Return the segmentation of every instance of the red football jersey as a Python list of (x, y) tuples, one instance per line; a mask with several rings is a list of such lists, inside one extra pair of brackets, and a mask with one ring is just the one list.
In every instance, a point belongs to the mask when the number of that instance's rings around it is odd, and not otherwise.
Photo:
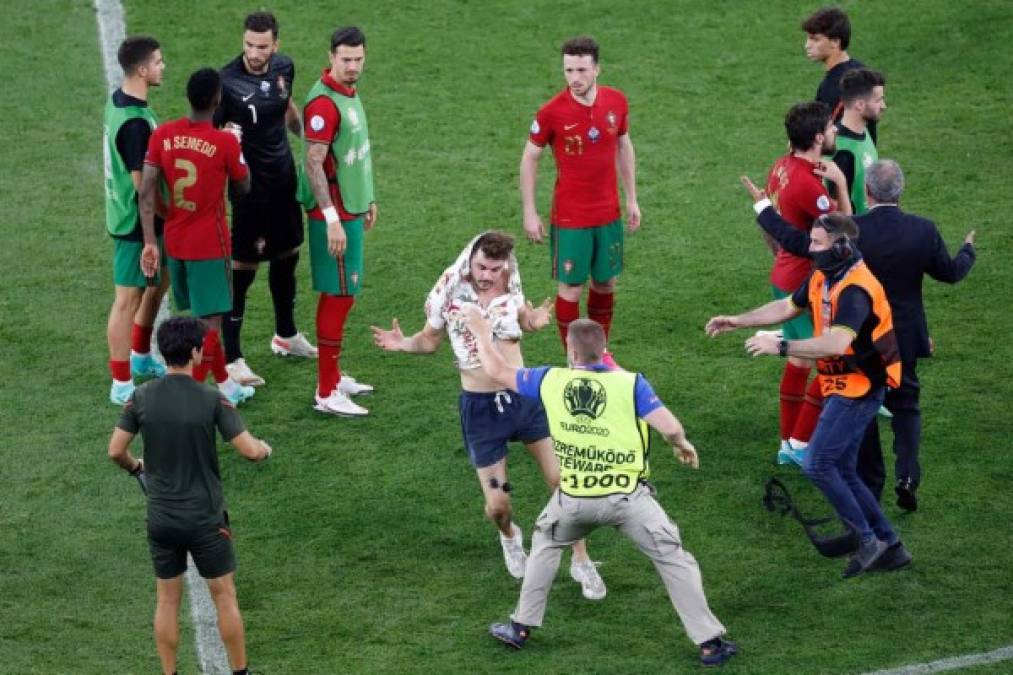
[[(779, 158), (769, 173), (766, 190), (774, 207), (784, 219), (798, 229), (808, 232), (817, 217), (835, 210), (837, 205), (830, 197), (820, 178), (813, 173), (814, 164), (808, 160), (788, 154)], [(776, 255), (770, 278), (772, 284), (783, 291), (791, 292), (798, 288), (808, 277), (812, 270), (810, 259), (793, 255), (780, 248)]]
[(169, 189), (170, 197), (164, 231), (165, 249), (174, 259), (199, 260), (231, 257), (230, 235), (225, 213), (225, 188), (227, 179), (242, 180), (249, 174), (238, 142), (232, 134), (214, 128), (210, 122), (193, 122), (188, 117), (166, 123), (157, 128), (150, 138), (145, 162), (160, 169)]
[[(303, 126), (306, 141), (325, 143), (330, 146), (337, 135), (340, 127), (341, 114), (332, 101), (325, 96), (318, 96), (306, 104), (303, 111)], [(324, 172), (328, 179), (331, 199), (338, 213), (340, 220), (346, 222), (358, 218), (360, 214), (351, 214), (344, 208), (337, 182), (335, 160), (332, 152), (329, 147), (323, 166)], [(349, 97), (355, 96), (356, 91), (354, 87), (347, 87), (332, 78), (328, 70), (324, 70), (321, 79), (324, 84), (339, 94)], [(307, 214), (309, 218), (321, 221), (325, 220), (320, 208), (316, 207)]]
[(586, 106), (576, 101), (568, 89), (564, 89), (539, 110), (531, 127), (529, 140), (540, 147), (551, 144), (557, 171), (550, 222), (560, 228), (582, 228), (598, 226), (612, 222), (620, 217), (616, 160), (619, 137), (628, 133), (628, 102), (620, 90), (598, 85), (594, 105)]

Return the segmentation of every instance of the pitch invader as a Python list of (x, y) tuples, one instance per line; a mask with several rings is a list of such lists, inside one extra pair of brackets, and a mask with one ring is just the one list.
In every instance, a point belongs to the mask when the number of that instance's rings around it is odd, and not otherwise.
[[(104, 152), (106, 227), (114, 242), (113, 271), (115, 298), (108, 317), (109, 368), (112, 380), (109, 398), (114, 404), (123, 405), (134, 391), (133, 376), (165, 375), (165, 366), (151, 355), (151, 337), (154, 320), (168, 284), (168, 276), (163, 269), (154, 275), (154, 282), (151, 286), (141, 272), (139, 263), (143, 242), (137, 195), (141, 180), (144, 157), (150, 135), (157, 125), (157, 120), (147, 102), (150, 87), (161, 85), (165, 65), (158, 41), (148, 36), (127, 37), (118, 49), (118, 60), (124, 74), (121, 85), (107, 101), (104, 113)], [(163, 224), (160, 212), (154, 223), (156, 237), (161, 241)]]
[(215, 69), (205, 68), (192, 73), (186, 85), (191, 109), (190, 115), (159, 127), (150, 139), (142, 179), (140, 206), (145, 245), (141, 255), (141, 267), (146, 275), (153, 275), (161, 254), (155, 244), (152, 214), (156, 186), (163, 177), (171, 195), (165, 227), (165, 245), (176, 307), (204, 319), (208, 325), (203, 348), (203, 360), (194, 367), (194, 378), (203, 383), (210, 368), (221, 392), (235, 405), (254, 395), (253, 387), (240, 385), (228, 375), (219, 336), (223, 317), (232, 309), (229, 227), (225, 217), (225, 184), (227, 179), (238, 193), (246, 193), (250, 186), (250, 177), (236, 135), (213, 128), (213, 113), (221, 101), (221, 78)]
[[(546, 232), (536, 205), (536, 181), (539, 160), (546, 145), (551, 145), (557, 171), (550, 218), (550, 254), (552, 277), (559, 280), (555, 307), (558, 329), (565, 349), (568, 324), (580, 317), (580, 299), (590, 276), (586, 315), (603, 327), (607, 339), (612, 322), (616, 279), (623, 267), (624, 234), (617, 183), (617, 166), (626, 201), (627, 230), (632, 233), (640, 227), (641, 217), (636, 190), (634, 148), (629, 136), (628, 105), (625, 95), (617, 89), (597, 85), (599, 45), (590, 37), (577, 37), (564, 43), (561, 50), (566, 87), (537, 112), (520, 163), (520, 185), (525, 233), (530, 241), (541, 244)], [(605, 362), (616, 366), (609, 355)]]
[[(837, 204), (831, 197), (820, 178), (825, 178), (835, 186), (838, 194), (847, 194), (846, 180), (835, 163), (821, 160), (823, 155), (833, 155), (836, 147), (836, 130), (828, 107), (819, 101), (795, 104), (784, 119), (791, 152), (777, 160), (768, 175), (767, 191), (775, 208), (784, 219), (800, 230), (808, 232), (817, 217), (837, 210)], [(777, 457), (779, 463), (786, 464), (793, 461), (801, 466), (808, 441), (815, 428), (823, 402), (817, 377), (810, 384), (808, 379), (813, 363), (808, 359), (792, 356), (787, 359), (780, 386), (780, 445)], [(768, 244), (776, 256), (770, 279), (775, 299), (787, 297), (805, 282), (812, 270), (810, 259), (788, 253), (765, 234)], [(813, 334), (813, 325), (808, 315), (801, 314), (782, 324), (781, 334), (784, 340), (809, 339)], [(841, 205), (841, 211), (850, 215), (850, 203), (845, 199)]]
[(374, 226), (377, 213), (373, 186), (372, 163), (367, 121), (356, 87), (365, 62), (367, 38), (358, 27), (343, 27), (332, 33), (329, 56), (330, 64), (310, 90), (304, 110), (306, 141), (305, 192), (303, 196), (308, 212), (313, 289), (320, 293), (316, 317), (319, 354), (315, 410), (341, 416), (366, 416), (368, 411), (351, 400), (350, 396), (373, 392), (373, 386), (358, 382), (340, 369), (340, 358), (345, 322), (362, 287), (364, 234)]
[(241, 335), (248, 291), (254, 281), (260, 262), (269, 261), (269, 284), (275, 316), (275, 333), (271, 341), (271, 350), (276, 354), (317, 358), (317, 350), (296, 328), (294, 313), (296, 293), (296, 269), (303, 237), (302, 213), (296, 198), (297, 174), (287, 132), (300, 136), (302, 129), (300, 114), (292, 98), (295, 67), (290, 58), (278, 52), (278, 22), (270, 12), (254, 12), (244, 20), (243, 53), (221, 69), (223, 89), (222, 102), (215, 114), (215, 126), (235, 125), (242, 131), (242, 147), (252, 178), (252, 189), (245, 197), (231, 190), (229, 194), (232, 207), (233, 308), (222, 324), (228, 373), (241, 384), (259, 386), (265, 381), (250, 369), (241, 350)]

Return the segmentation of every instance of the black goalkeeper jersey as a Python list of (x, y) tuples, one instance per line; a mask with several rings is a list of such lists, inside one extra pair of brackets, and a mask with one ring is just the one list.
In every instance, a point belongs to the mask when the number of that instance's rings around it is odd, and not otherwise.
[(293, 175), (294, 161), (288, 139), (285, 115), (289, 105), (295, 73), (294, 64), (289, 57), (277, 53), (272, 56), (266, 74), (256, 75), (248, 72), (240, 55), (221, 69), (223, 89), (222, 101), (213, 118), (217, 127), (231, 121), (242, 126), (242, 150), (252, 175), (253, 190), (266, 183), (272, 183), (279, 177)]

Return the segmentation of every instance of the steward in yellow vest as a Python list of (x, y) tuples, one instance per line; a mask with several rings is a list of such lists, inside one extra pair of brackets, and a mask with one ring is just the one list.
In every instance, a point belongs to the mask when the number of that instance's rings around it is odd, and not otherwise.
[(681, 462), (699, 468), (698, 456), (676, 417), (663, 405), (642, 375), (610, 369), (601, 362), (606, 340), (603, 328), (593, 320), (579, 319), (570, 324), (567, 337), (568, 368), (519, 368), (510, 366), (493, 346), (490, 325), (474, 305), (465, 310), (466, 323), (476, 342), (483, 370), (501, 386), (543, 402), (561, 469), (561, 482), (536, 522), (519, 601), (510, 621), (491, 625), (491, 636), (515, 648), (522, 648), (532, 628), (542, 625), (549, 591), (560, 562), (561, 550), (603, 526), (613, 526), (630, 539), (655, 565), (689, 638), (699, 647), (702, 665), (719, 666), (738, 652), (735, 644), (723, 638), (725, 629), (708, 607), (697, 562), (683, 547), (678, 529), (655, 499), (653, 488), (647, 484), (648, 425), (660, 432), (670, 444)]

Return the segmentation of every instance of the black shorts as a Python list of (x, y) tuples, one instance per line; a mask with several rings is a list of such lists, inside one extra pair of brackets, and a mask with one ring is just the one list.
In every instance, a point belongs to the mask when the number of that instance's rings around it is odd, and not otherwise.
[(463, 437), (471, 462), (476, 469), (494, 465), (506, 456), (508, 441), (531, 442), (538, 441), (550, 435), (546, 414), (540, 401), (512, 392), (477, 393), (464, 391), (460, 394), (459, 403)]
[(173, 579), (187, 570), (187, 553), (191, 554), (200, 575), (206, 579), (218, 578), (236, 570), (236, 559), (226, 512), (220, 525), (189, 529), (181, 529), (148, 525), (148, 542), (156, 576), (161, 579)]
[(273, 259), (300, 246), (305, 238), (301, 206), (296, 200), (296, 179), (294, 169), (291, 175), (274, 178), (270, 184), (256, 184), (246, 196), (232, 200), (232, 259), (241, 262), (257, 262)]

